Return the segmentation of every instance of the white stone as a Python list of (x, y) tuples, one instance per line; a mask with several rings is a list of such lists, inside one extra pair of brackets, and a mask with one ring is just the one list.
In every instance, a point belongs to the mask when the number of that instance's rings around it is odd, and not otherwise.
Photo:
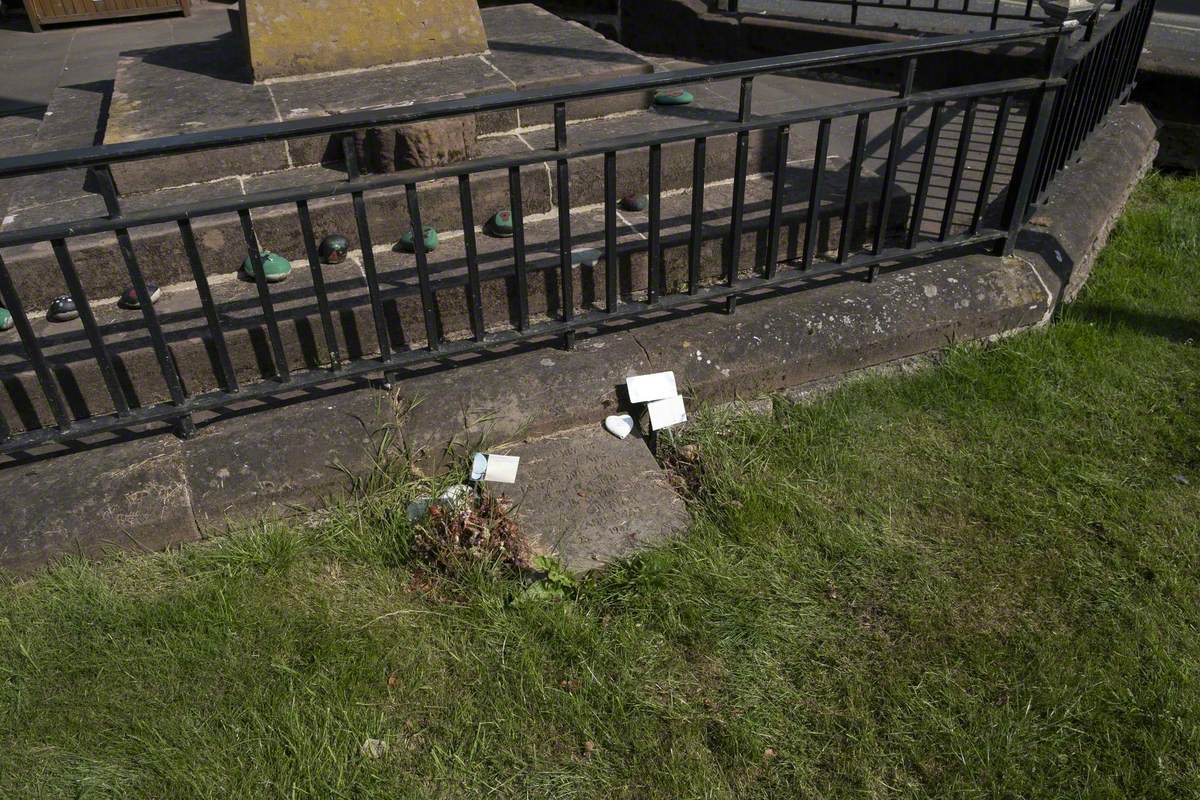
[(593, 248), (576, 248), (572, 250), (572, 263), (590, 268), (594, 268), (603, 255), (601, 251)]
[(619, 439), (625, 439), (632, 432), (634, 424), (633, 418), (629, 415), (610, 415), (605, 420), (604, 425), (607, 430)]
[(474, 488), (463, 484), (448, 487), (439, 497), (439, 501), (453, 508), (459, 508), (466, 505), (474, 494)]

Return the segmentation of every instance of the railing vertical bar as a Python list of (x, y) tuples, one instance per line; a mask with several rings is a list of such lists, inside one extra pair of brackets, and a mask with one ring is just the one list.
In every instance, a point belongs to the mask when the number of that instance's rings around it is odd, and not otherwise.
[(784, 125), (777, 129), (769, 223), (766, 258), (766, 275), (769, 279), (776, 274), (778, 261), (779, 242), (782, 223), (783, 199), (786, 180), (786, 171), (789, 148), (790, 126)]
[(820, 207), (822, 202), (823, 182), (826, 166), (832, 120), (828, 117), (820, 120), (818, 127), (818, 133), (814, 156), (813, 169), (810, 186), (809, 202), (805, 225), (805, 241), (801, 269), (806, 270), (810, 268), (815, 257), (820, 220)]
[(518, 330), (523, 332), (529, 327), (529, 296), (525, 246), (522, 181), (519, 166), (510, 166), (508, 172), (510, 201), (513, 227), (513, 250), (516, 280), (518, 316)]
[(1126, 88), (1122, 95), (1127, 96), (1136, 82), (1137, 71), (1141, 53), (1145, 43), (1152, 20), (1155, 6), (1154, 0), (1143, 0), (1138, 10), (1139, 15), (1137, 21), (1132, 26), (1135, 31), (1134, 43), (1127, 68), (1125, 83)]
[(979, 99), (974, 97), (969, 100), (964, 114), (944, 210), (938, 239), (943, 242), (949, 237), (953, 223), (954, 216), (971, 142)]
[(73, 422), (54, 375), (49, 366), (38, 342), (36, 334), (27, 316), (22, 302), (14, 286), (4, 261), (0, 257), (0, 296), (3, 300), (5, 307), (11, 314), (20, 339), (27, 355), (32, 364), (40, 386), (57, 425), (62, 432), (69, 431)]
[(1042, 157), (1038, 163), (1034, 186), (1034, 196), (1039, 197), (1051, 181), (1058, 167), (1055, 159), (1066, 138), (1066, 134), (1064, 122), (1067, 111), (1069, 93), (1073, 88), (1072, 84), (1068, 83), (1064, 91), (1060, 91), (1051, 110), (1050, 127)]
[[(440, 350), (440, 337), (438, 329), (437, 300), (430, 281), (427, 252), (425, 247), (422, 222), (416, 183), (405, 184), (405, 192), (407, 207), (413, 239), (413, 252), (415, 260), (428, 350), (435, 351)], [(516, 227), (514, 220), (514, 232)]]
[(1093, 120), (1093, 129), (1100, 124), (1109, 111), (1120, 97), (1125, 73), (1125, 68), (1131, 55), (1133, 40), (1133, 26), (1129, 25), (1130, 17), (1120, 21), (1109, 35), (1115, 37), (1110, 67), (1102, 91), (1103, 105)]
[(1072, 156), (1076, 153), (1084, 140), (1090, 127), (1096, 107), (1100, 104), (1100, 94), (1107, 66), (1106, 61), (1111, 55), (1112, 36), (1107, 36), (1092, 52), (1093, 60), (1089, 69), (1082, 99), (1073, 129), (1073, 135), (1071, 151)]
[[(879, 206), (879, 214), (873, 241), (873, 253), (878, 256), (884, 247), (891, 210), (892, 197), (898, 166), (900, 150), (909, 111), (909, 106), (900, 106), (895, 112), (889, 143)], [(911, 92), (915, 78), (917, 62), (913, 56), (905, 60), (899, 96), (907, 97)], [(878, 265), (872, 265), (868, 271), (868, 280), (873, 281), (877, 273)]]
[(268, 337), (275, 365), (276, 377), (284, 383), (291, 379), (286, 352), (283, 345), (279, 327), (265, 274), (261, 248), (254, 230), (249, 209), (243, 209), (238, 212), (249, 257), (254, 273), (253, 278), (256, 286), (268, 333)]
[(648, 301), (653, 303), (661, 292), (665, 291), (665, 282), (661, 246), (661, 206), (662, 184), (661, 144), (652, 144), (649, 149), (649, 164), (648, 253)]
[(328, 298), (328, 293), (324, 278), (323, 269), (307, 200), (299, 200), (296, 205), (298, 217), (312, 276), (314, 289), (331, 366), (336, 369), (341, 363), (341, 358)]
[(856, 130), (849, 168), (846, 195), (843, 208), (842, 225), (837, 258), (839, 263), (844, 263), (849, 254), (850, 244), (855, 232), (854, 228), (857, 221), (857, 201), (870, 114), (862, 113), (857, 116)]
[(470, 178), (470, 174), (462, 174), (458, 180), (460, 208), (463, 228), (464, 246), (468, 275), (468, 301), (470, 321), (473, 339), (478, 342), (483, 340), (486, 330), (483, 314), (483, 307), (480, 280), (474, 214)]
[(1004, 95), (1001, 99), (980, 185), (969, 229), (969, 233), (974, 234), (978, 231), (988, 200), (996, 172), (1007, 126), (1012, 99), (1010, 95)]
[(1134, 29), (1134, 40), (1127, 66), (1125, 80), (1125, 87), (1122, 93), (1122, 98), (1126, 98), (1131, 91), (1136, 82), (1138, 64), (1152, 20), (1155, 5), (1154, 0), (1142, 0), (1142, 4), (1138, 8), (1138, 19), (1131, 25)]
[(1000, 16), (1000, 8), (1002, 0), (994, 0), (990, 20), (990, 30), (997, 30)]
[(182, 217), (177, 222), (184, 248), (206, 319), (208, 328), (217, 357), (223, 387), (227, 392), (236, 393), (240, 389), (220, 323), (217, 307), (212, 296), (210, 286), (201, 259), (190, 220)]
[(696, 139), (694, 145), (690, 221), (690, 234), (688, 254), (688, 294), (694, 294), (700, 289), (701, 275), (701, 254), (703, 239), (703, 218), (705, 191), (706, 139), (702, 137)]
[(906, 246), (911, 249), (918, 242), (928, 197), (929, 189), (941, 131), (944, 102), (937, 102), (931, 108), (931, 119), (928, 127), (923, 157), (916, 194), (913, 201), (913, 211)]
[(1093, 67), (1092, 73), (1089, 77), (1088, 87), (1081, 109), (1074, 149), (1078, 149), (1107, 107), (1104, 99), (1105, 91), (1108, 82), (1114, 48), (1112, 35), (1105, 37), (1097, 49), (1097, 57)]
[[(370, 234), (369, 222), (363, 192), (351, 192), (352, 201), (361, 251), (361, 257), (380, 353), (380, 359), (386, 365), (391, 359), (392, 350), (388, 327), (381, 300), (372, 238)], [(348, 134), (341, 139), (348, 177), (355, 180), (360, 173), (353, 137)]]
[[(1030, 209), (1034, 182), (1039, 163), (1043, 159), (1047, 130), (1051, 121), (1051, 111), (1057, 99), (1059, 87), (1043, 85), (1040, 89), (1035, 90), (1017, 158), (1013, 178), (1010, 183), (1004, 210), (1003, 226), (1007, 232), (1000, 249), (1000, 255), (1010, 255), (1015, 247), (1018, 234)], [(1060, 32), (1048, 46), (1046, 75), (1051, 78), (1063, 74), (1067, 53), (1068, 36)]]
[(1072, 154), (1076, 153), (1089, 132), (1097, 109), (1102, 103), (1102, 93), (1108, 67), (1107, 61), (1111, 56), (1111, 49), (1112, 40), (1111, 36), (1105, 38), (1093, 52), (1095, 58), (1089, 73), (1086, 87), (1074, 131), (1072, 146)]
[(1059, 92), (1051, 114), (1050, 130), (1041, 164), (1044, 168), (1044, 184), (1048, 185), (1065, 163), (1070, 153), (1071, 143), (1072, 120), (1079, 110), (1081, 103), (1081, 94), (1084, 83), (1084, 72), (1089, 59), (1086, 57), (1075, 64), (1067, 74), (1068, 83)]
[(185, 403), (186, 397), (180, 376), (171, 352), (167, 344), (143, 274), (139, 264), (127, 229), (119, 228), (115, 232), (119, 248), (131, 280), (147, 328), (151, 339), (151, 344), (172, 401), (176, 406)]
[(605, 237), (605, 310), (610, 313), (616, 310), (618, 303), (618, 282), (619, 260), (617, 243), (616, 152), (610, 151), (604, 154), (604, 192), (605, 200), (604, 215)]
[[(1128, 65), (1132, 62), (1136, 64), (1140, 50), (1139, 45), (1143, 43), (1138, 38), (1139, 27), (1136, 23), (1141, 22), (1136, 14), (1119, 21), (1116, 32), (1119, 37), (1112, 60), (1113, 66), (1105, 93), (1106, 100), (1105, 113), (1114, 105), (1123, 102), (1124, 89), (1129, 79)], [(1098, 123), (1105, 114), (1101, 114)]]
[(730, 243), (728, 262), (726, 266), (726, 284), (732, 287), (735, 283), (740, 269), (748, 162), (749, 133), (744, 131), (738, 134), (736, 141), (735, 168), (733, 188)]
[(129, 407), (124, 391), (117, 380), (114, 368), (88, 300), (83, 290), (66, 242), (62, 239), (56, 239), (51, 242), (52, 248), (66, 282), (69, 293), (74, 301), (91, 347), (92, 351), (118, 415), (123, 416), (129, 414)]
[[(744, 222), (745, 196), (748, 166), (749, 131), (742, 131), (736, 136), (734, 181), (731, 214), (731, 229), (729, 245), (729, 255), (726, 267), (726, 284), (731, 287), (735, 285), (740, 269)], [(739, 121), (748, 122), (752, 115), (753, 91), (753, 76), (742, 79), (740, 88), (739, 109)]]
[[(1144, 40), (1140, 37), (1142, 12), (1140, 7), (1136, 12), (1121, 20), (1117, 25), (1120, 30), (1120, 41), (1118, 45), (1113, 78), (1110, 88), (1112, 103), (1124, 102), (1124, 90), (1136, 72), (1136, 66)], [(1130, 64), (1134, 64), (1134, 72), (1131, 76)]]
[[(562, 318), (564, 322), (574, 319), (574, 288), (571, 238), (572, 239), (569, 163), (567, 159), (561, 159), (556, 162), (557, 184), (557, 197), (559, 232), (559, 246)], [(555, 148), (560, 151), (567, 147), (567, 139), (566, 108), (565, 103), (557, 103), (554, 110), (555, 132)]]

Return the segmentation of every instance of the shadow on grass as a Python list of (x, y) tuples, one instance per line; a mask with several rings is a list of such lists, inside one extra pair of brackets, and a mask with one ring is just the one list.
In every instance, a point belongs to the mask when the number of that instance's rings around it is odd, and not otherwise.
[(1106, 306), (1094, 306), (1086, 304), (1080, 304), (1071, 308), (1068, 319), (1091, 323), (1114, 329), (1123, 329), (1132, 330), (1148, 336), (1161, 337), (1177, 343), (1200, 342), (1200, 319), (1140, 312)]

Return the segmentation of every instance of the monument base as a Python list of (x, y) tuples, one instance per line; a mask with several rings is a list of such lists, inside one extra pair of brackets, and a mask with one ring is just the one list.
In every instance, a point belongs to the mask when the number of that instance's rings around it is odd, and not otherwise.
[[(482, 14), (489, 40), (489, 53), (253, 84), (248, 81), (236, 37), (227, 36), (214, 41), (140, 51), (121, 57), (104, 139), (106, 144), (248, 125), (291, 120), (516, 89), (601, 80), (652, 72), (653, 66), (637, 54), (579, 24), (565, 21), (531, 4), (484, 9)], [(264, 143), (114, 165), (113, 170), (120, 193), (129, 194), (342, 161), (341, 146), (327, 135)], [(468, 118), (360, 131), (356, 137), (359, 160), (366, 171), (387, 172), (414, 166), (431, 166), (474, 156), (477, 137), (552, 123), (552, 109), (546, 106), (477, 114)], [(651, 100), (646, 92), (568, 103), (568, 115), (571, 120), (589, 119), (646, 108)]]

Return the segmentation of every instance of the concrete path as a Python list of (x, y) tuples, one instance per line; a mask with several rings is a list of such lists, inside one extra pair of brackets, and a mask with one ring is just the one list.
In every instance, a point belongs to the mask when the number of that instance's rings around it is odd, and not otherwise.
[(186, 18), (176, 14), (114, 22), (52, 26), (39, 33), (33, 33), (24, 15), (14, 12), (7, 14), (0, 23), (0, 116), (17, 115), (40, 118), (48, 105), (55, 89), (61, 86), (110, 84), (115, 75), (117, 56), (123, 51), (205, 40), (230, 30), (229, 13), (233, 7), (230, 3), (199, 0), (192, 5), (193, 15)]

